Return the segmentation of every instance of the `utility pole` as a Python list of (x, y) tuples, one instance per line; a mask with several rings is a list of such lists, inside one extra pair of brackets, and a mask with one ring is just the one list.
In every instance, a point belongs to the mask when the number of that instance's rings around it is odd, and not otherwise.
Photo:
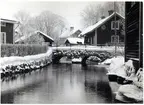
[(117, 32), (116, 27), (116, 5), (114, 1), (114, 22), (115, 20), (114, 24), (115, 22), (114, 28), (115, 26), (114, 32), (115, 34), (114, 35), (115, 37), (114, 38), (115, 50), (115, 58), (116, 56), (117, 48), (117, 44), (116, 39), (117, 41), (116, 37), (118, 36), (116, 36)]

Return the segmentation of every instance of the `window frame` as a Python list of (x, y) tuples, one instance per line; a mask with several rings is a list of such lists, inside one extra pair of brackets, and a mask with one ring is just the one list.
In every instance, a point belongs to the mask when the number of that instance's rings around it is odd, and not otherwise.
[[(6, 32), (0, 32), (1, 40), (1, 42), (2, 44), (6, 44)], [(3, 41), (3, 39), (4, 39), (4, 40)]]
[[(116, 38), (117, 36), (118, 40), (116, 43), (119, 43), (120, 42), (119, 37), (119, 35), (112, 35), (111, 38), (111, 43), (115, 43), (115, 36)], [(113, 39), (114, 39), (114, 40), (113, 41)]]
[(114, 23), (118, 25), (118, 27), (116, 27), (116, 30), (119, 30), (120, 26), (120, 21), (118, 20), (116, 21), (111, 21), (111, 29), (114, 30), (115, 30)]

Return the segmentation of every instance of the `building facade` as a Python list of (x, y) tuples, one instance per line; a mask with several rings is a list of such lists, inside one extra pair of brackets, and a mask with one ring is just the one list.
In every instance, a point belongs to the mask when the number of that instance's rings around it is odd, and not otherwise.
[(126, 21), (125, 25), (126, 27), (125, 44), (125, 61), (127, 61), (131, 59), (132, 60), (133, 60), (134, 65), (136, 69), (136, 71), (141, 67), (142, 69), (143, 65), (143, 7), (142, 2), (126, 2), (126, 11), (125, 15), (126, 17)]
[[(116, 42), (115, 41), (120, 44), (120, 43), (124, 43), (124, 35), (122, 33), (123, 30), (121, 29), (123, 28), (122, 24), (124, 21), (124, 16), (123, 18), (120, 14), (116, 13), (109, 13), (109, 16), (107, 17), (102, 17), (102, 19), (92, 26), (89, 27), (82, 32), (82, 34), (85, 38), (85, 44), (94, 45), (98, 46), (101, 45), (112, 45)], [(114, 32), (115, 26), (116, 25), (116, 36), (115, 34), (115, 30)], [(115, 22), (115, 14), (116, 16), (116, 24)]]
[(14, 25), (18, 23), (17, 21), (5, 19), (0, 19), (1, 32), (0, 33), (1, 43), (4, 44), (12, 44), (14, 43), (13, 39), (14, 39), (13, 35), (14, 37)]

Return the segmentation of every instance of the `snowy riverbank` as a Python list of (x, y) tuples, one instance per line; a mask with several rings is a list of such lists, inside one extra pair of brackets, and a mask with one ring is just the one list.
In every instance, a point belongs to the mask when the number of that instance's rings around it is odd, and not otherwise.
[(19, 56), (4, 57), (0, 58), (0, 60), (1, 70), (0, 68), (1, 77), (8, 76), (13, 74), (18, 73), (28, 72), (34, 69), (42, 68), (44, 66), (49, 65), (47, 64), (51, 63), (51, 58), (52, 50), (50, 47), (49, 49), (46, 53), (34, 55), (21, 57)]
[[(135, 74), (135, 70), (136, 71), (134, 67), (133, 62), (132, 60), (128, 60), (127, 62), (124, 62), (124, 58), (123, 56), (119, 56), (115, 58), (108, 59), (101, 63), (102, 64), (108, 64), (110, 65), (108, 71), (108, 73), (107, 73), (111, 86), (112, 90), (114, 90), (113, 92), (115, 93), (116, 91), (116, 97), (114, 97), (118, 100), (125, 102), (132, 102), (136, 103), (139, 102), (137, 103), (143, 102), (143, 70), (144, 69), (140, 68), (139, 69)], [(117, 84), (118, 86), (116, 87), (118, 87), (117, 89), (113, 89)]]

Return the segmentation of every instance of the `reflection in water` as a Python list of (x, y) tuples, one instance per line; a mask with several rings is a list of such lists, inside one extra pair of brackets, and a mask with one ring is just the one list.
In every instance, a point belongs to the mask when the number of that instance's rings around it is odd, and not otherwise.
[(112, 101), (112, 94), (106, 74), (106, 69), (101, 67), (91, 66), (83, 67), (79, 64), (58, 64), (54, 65), (50, 65), (46, 67), (41, 70), (32, 72), (33, 73), (18, 76), (16, 79), (1, 82), (2, 86), (2, 90), (1, 101), (3, 103), (26, 103), (24, 104), (30, 103), (34, 103), (32, 104), (39, 103), (41, 104), (46, 103), (111, 103)]

